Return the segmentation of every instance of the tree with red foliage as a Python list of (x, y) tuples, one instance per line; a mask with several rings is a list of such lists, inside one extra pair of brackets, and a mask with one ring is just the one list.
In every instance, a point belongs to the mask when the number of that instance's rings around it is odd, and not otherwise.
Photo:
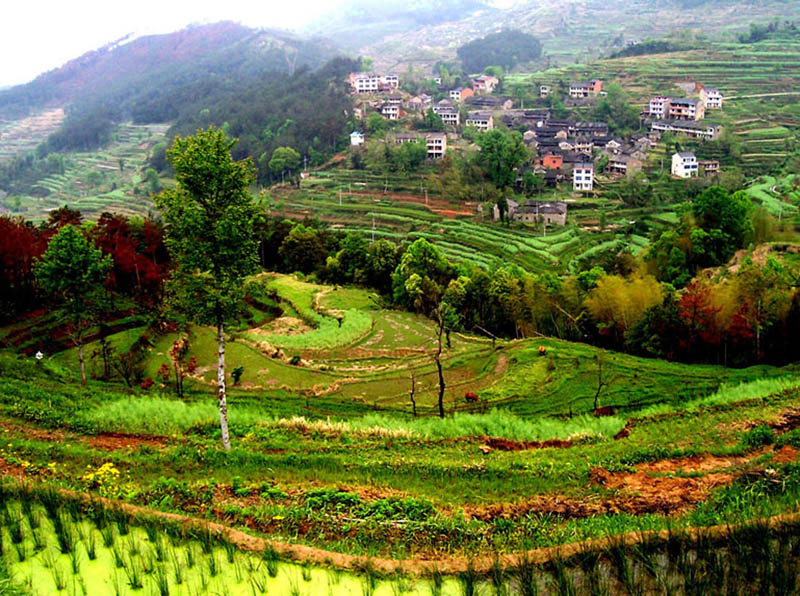
[(33, 308), (36, 304), (36, 289), (33, 268), (34, 261), (44, 253), (47, 243), (47, 237), (38, 229), (21, 218), (0, 215), (0, 317), (8, 317)]
[(80, 226), (82, 222), (82, 215), (80, 211), (71, 209), (66, 205), (49, 212), (48, 220), (43, 225), (44, 229), (53, 233), (66, 225)]
[(680, 297), (678, 305), (679, 316), (685, 327), (685, 333), (681, 340), (681, 346), (690, 360), (695, 358), (694, 349), (703, 350), (709, 346), (718, 347), (722, 340), (722, 334), (716, 323), (716, 315), (721, 311), (721, 307), (715, 307), (711, 302), (710, 291), (708, 287), (693, 281), (685, 288)]

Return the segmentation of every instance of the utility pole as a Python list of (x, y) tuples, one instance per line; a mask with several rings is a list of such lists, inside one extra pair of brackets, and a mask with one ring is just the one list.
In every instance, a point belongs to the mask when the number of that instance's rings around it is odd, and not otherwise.
[(374, 245), (375, 239), (375, 221), (374, 212), (370, 215), (372, 215), (372, 230), (371, 234), (372, 238), (372, 242)]
[(307, 169), (308, 155), (304, 156), (304, 170), (308, 170)]

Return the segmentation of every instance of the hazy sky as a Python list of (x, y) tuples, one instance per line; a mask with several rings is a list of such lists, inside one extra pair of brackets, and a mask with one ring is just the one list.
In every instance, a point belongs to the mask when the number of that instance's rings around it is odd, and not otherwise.
[(69, 60), (132, 32), (142, 34), (171, 32), (192, 23), (214, 22), (222, 20), (232, 20), (251, 26), (268, 26), (297, 29), (320, 14), (330, 10), (342, 0), (215, 0), (140, 0), (131, 3), (101, 2), (97, 0), (7, 0), (2, 8), (2, 19), (0, 23), (0, 87), (27, 82), (43, 72), (60, 66)]

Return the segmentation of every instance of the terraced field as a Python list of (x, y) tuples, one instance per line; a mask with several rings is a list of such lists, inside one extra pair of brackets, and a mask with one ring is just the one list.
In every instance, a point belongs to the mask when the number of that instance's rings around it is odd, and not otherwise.
[[(95, 219), (105, 210), (127, 215), (145, 215), (152, 208), (147, 187), (142, 184), (142, 171), (150, 151), (154, 145), (165, 140), (167, 125), (144, 125), (122, 124), (115, 131), (112, 143), (102, 151), (70, 153), (65, 156), (63, 173), (51, 175), (38, 182), (36, 196), (14, 196), (5, 198), (5, 206), (15, 213), (34, 221), (45, 219), (49, 211), (65, 205), (80, 210), (88, 219)], [(16, 150), (15, 146), (9, 145), (9, 150)], [(6, 146), (0, 139), (0, 148)]]

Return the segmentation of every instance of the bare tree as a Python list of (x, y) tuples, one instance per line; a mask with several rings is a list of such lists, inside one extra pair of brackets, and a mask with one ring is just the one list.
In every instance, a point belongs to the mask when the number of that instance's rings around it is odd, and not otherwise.
[(415, 419), (417, 417), (417, 413), (415, 397), (416, 382), (415, 377), (415, 373), (412, 368), (411, 375), (411, 384), (410, 399), (412, 406), (412, 414)]

